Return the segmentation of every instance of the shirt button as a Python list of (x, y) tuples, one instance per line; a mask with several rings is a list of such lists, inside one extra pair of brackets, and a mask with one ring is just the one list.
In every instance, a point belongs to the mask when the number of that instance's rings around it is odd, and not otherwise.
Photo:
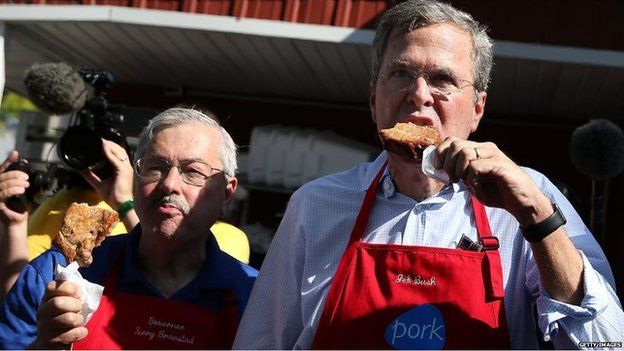
[(384, 189), (386, 190), (390, 190), (391, 186), (388, 182), (385, 182), (384, 185)]
[(420, 205), (416, 205), (415, 208), (415, 210), (419, 211), (420, 210), (422, 206)]

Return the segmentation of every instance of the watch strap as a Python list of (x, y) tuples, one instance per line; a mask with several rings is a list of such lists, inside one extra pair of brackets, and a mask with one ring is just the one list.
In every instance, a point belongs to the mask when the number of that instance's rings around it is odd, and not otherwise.
[(542, 221), (523, 228), (523, 227), (520, 228), (522, 232), (524, 238), (528, 241), (533, 243), (541, 241), (560, 227), (566, 224), (567, 220), (557, 205), (558, 204), (552, 204), (554, 212), (548, 217)]

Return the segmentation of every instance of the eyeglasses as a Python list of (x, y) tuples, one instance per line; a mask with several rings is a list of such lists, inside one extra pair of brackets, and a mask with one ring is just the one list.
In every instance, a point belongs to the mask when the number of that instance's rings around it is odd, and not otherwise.
[[(435, 95), (447, 96), (458, 92), (469, 86), (474, 86), (474, 83), (468, 81), (463, 79), (457, 79), (446, 72), (440, 72), (428, 73), (401, 68), (395, 68), (387, 72), (380, 74), (380, 79), (383, 86), (392, 91), (403, 92), (411, 89), (417, 81), (418, 77), (422, 77), (425, 81), (431, 93)], [(463, 81), (465, 84), (461, 85)]]
[(144, 157), (137, 160), (135, 167), (135, 171), (138, 177), (143, 180), (149, 182), (159, 181), (167, 177), (171, 168), (173, 167), (177, 168), (183, 182), (190, 185), (199, 186), (204, 186), (210, 177), (216, 172), (223, 173), (223, 170), (215, 168), (203, 161), (195, 160), (181, 161), (178, 166), (174, 166), (166, 159), (155, 157)]

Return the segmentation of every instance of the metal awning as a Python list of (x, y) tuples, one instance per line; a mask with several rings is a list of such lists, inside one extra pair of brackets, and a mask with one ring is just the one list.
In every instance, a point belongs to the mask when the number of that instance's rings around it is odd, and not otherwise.
[[(371, 30), (188, 13), (104, 6), (66, 6), (0, 5), (0, 20), (5, 26), (6, 88), (23, 93), (23, 71), (36, 62), (66, 62), (79, 68), (102, 68), (114, 72), (117, 82), (158, 86), (175, 91), (230, 95), (263, 99), (281, 99), (350, 105), (367, 107), (369, 94), (370, 45), (375, 34)], [(516, 118), (529, 115), (555, 119), (605, 118), (624, 122), (624, 52), (529, 44), (497, 40), (495, 50), (495, 71), (488, 99), (487, 113), (494, 113), (500, 118)]]

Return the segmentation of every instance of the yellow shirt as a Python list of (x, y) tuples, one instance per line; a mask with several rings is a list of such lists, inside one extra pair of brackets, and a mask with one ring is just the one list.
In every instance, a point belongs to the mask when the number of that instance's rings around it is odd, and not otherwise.
[[(111, 210), (107, 203), (101, 200), (97, 192), (91, 190), (75, 189), (63, 189), (44, 201), (29, 217), (28, 224), (28, 235), (27, 239), (29, 252), (29, 260), (33, 259), (51, 247), (52, 241), (60, 230), (66, 210), (72, 202), (86, 203), (92, 206), (96, 205), (102, 208)], [(211, 228), (221, 250), (245, 263), (249, 263), (250, 252), (248, 239), (245, 233), (236, 227), (224, 222), (217, 221)], [(112, 230), (111, 235), (115, 235), (129, 232), (120, 221)]]

